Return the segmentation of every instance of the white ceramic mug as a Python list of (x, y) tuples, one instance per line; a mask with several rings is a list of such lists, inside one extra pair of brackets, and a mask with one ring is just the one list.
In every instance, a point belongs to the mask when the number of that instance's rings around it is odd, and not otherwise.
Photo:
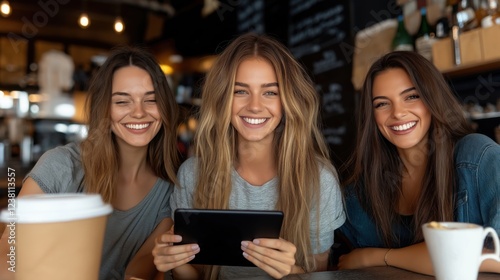
[[(472, 223), (450, 222), (434, 222), (424, 224), (422, 228), (425, 240), (431, 259), (434, 270), (435, 276), (437, 280), (476, 280), (478, 276), (479, 268), (482, 262), (487, 259), (492, 259), (500, 262), (499, 239), (495, 230), (490, 227), (483, 227)], [(485, 238), (489, 235), (491, 236), (494, 244), (494, 253), (483, 253), (483, 249)]]

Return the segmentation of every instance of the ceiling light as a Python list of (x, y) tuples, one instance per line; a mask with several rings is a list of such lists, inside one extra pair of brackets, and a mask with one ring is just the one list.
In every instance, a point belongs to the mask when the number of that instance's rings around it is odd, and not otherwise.
[(114, 24), (114, 28), (116, 32), (121, 33), (124, 29), (125, 27), (122, 21), (121, 17), (117, 17)]
[(160, 64), (160, 67), (164, 74), (167, 75), (171, 75), (174, 71), (174, 69), (170, 66), (166, 64)]
[(78, 23), (79, 23), (80, 27), (85, 28), (87, 28), (90, 24), (90, 20), (87, 14), (86, 13), (82, 13), (80, 16)]
[(220, 4), (218, 0), (204, 0), (204, 4), (201, 14), (202, 12), (202, 16), (206, 17), (215, 11), (219, 8)]
[(1, 2), (0, 7), (0, 13), (5, 17), (9, 16), (11, 12), (11, 8), (9, 2), (5, 0)]
[(183, 61), (183, 57), (181, 55), (177, 54), (174, 54), (169, 57), (169, 61), (172, 63), (179, 63)]

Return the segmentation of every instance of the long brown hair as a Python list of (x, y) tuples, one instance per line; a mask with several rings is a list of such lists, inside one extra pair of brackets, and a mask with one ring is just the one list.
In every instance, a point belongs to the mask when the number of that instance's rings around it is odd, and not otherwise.
[(432, 122), (429, 129), (427, 153), (428, 159), (427, 168), (416, 210), (413, 216), (413, 230), (415, 234), (415, 243), (423, 240), (421, 225), (426, 222), (434, 220), (453, 220), (455, 175), (453, 153), (456, 142), (471, 131), (462, 109), (443, 76), (427, 59), (414, 52), (396, 51), (383, 56), (373, 63), (367, 74), (361, 94), (357, 119), (357, 139), (354, 153), (348, 164), (352, 173), (348, 180), (342, 185), (354, 184), (359, 199), (365, 210), (372, 215), (386, 246), (396, 246), (399, 242), (398, 237), (393, 235), (392, 228), (394, 222), (399, 220), (401, 216), (397, 213), (399, 197), (402, 191), (402, 177), (403, 165), (395, 146), (385, 139), (378, 129), (375, 121), (372, 100), (372, 90), (374, 81), (378, 74), (388, 69), (397, 68), (403, 69), (407, 73), (425, 105), (432, 115)]
[(113, 50), (105, 62), (94, 75), (89, 87), (86, 103), (88, 126), (88, 136), (81, 144), (81, 154), (84, 171), (84, 187), (87, 192), (100, 193), (106, 202), (110, 202), (114, 195), (116, 175), (118, 171), (119, 155), (114, 134), (111, 132), (110, 113), (113, 75), (120, 67), (135, 66), (145, 70), (150, 74), (156, 94), (156, 99), (162, 122), (162, 126), (158, 133), (148, 145), (147, 162), (157, 176), (172, 183), (176, 183), (176, 174), (179, 164), (177, 145), (177, 136), (176, 132), (178, 121), (179, 110), (174, 95), (167, 82), (166, 77), (152, 54), (142, 48), (126, 46), (120, 46)]
[(231, 171), (237, 156), (237, 134), (231, 123), (231, 110), (236, 72), (240, 63), (246, 59), (256, 57), (264, 59), (272, 65), (277, 77), (284, 114), (284, 118), (275, 131), (274, 144), (277, 155), (276, 160), (279, 197), (275, 208), (284, 212), (284, 219), (281, 236), (297, 246), (296, 263), (307, 271), (314, 271), (315, 265), (312, 256), (310, 238), (309, 217), (311, 209), (318, 205), (320, 180), (319, 176), (321, 167), (329, 168), (336, 175), (335, 171), (330, 161), (328, 149), (318, 126), (319, 116), (319, 97), (310, 78), (304, 69), (293, 57), (286, 47), (272, 37), (248, 33), (240, 36), (230, 43), (218, 57), (206, 77), (202, 92), (203, 102), (200, 109), (199, 123), (195, 137), (195, 153), (198, 158), (198, 179), (193, 199), (195, 207), (227, 209), (232, 188)]

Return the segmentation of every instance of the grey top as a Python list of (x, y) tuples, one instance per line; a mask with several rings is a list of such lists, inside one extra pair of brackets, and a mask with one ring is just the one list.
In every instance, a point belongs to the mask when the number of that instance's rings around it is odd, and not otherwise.
[[(99, 279), (104, 280), (124, 279), (124, 274), (126, 266), (155, 228), (163, 219), (172, 216), (168, 202), (172, 189), (171, 184), (164, 180), (158, 179), (151, 191), (146, 195), (144, 199), (131, 209), (124, 211), (114, 209), (112, 213), (108, 218), (103, 248)], [(78, 145), (73, 142), (64, 146), (57, 147), (44, 153), (24, 180), (29, 177), (36, 181), (45, 193), (64, 193), (83, 192), (83, 171), (80, 156), (80, 150)]]
[[(317, 230), (317, 225), (316, 206), (310, 212), (310, 237), (314, 254), (325, 252), (334, 244), (334, 230), (341, 226), (345, 220), (345, 214), (343, 208), (341, 195), (337, 178), (329, 170), (322, 168), (320, 172), (320, 181), (319, 232)], [(233, 168), (232, 173), (232, 178), (233, 186), (229, 201), (229, 209), (236, 209), (269, 210), (274, 210), (277, 202), (278, 194), (278, 178), (275, 177), (261, 186), (252, 185), (245, 181)], [(179, 208), (192, 208), (192, 199), (196, 181), (196, 159), (192, 157), (184, 162), (181, 166), (178, 173), (178, 178), (180, 186), (175, 188), (170, 200), (172, 212)], [(265, 272), (255, 267), (222, 267), (219, 279), (239, 279), (243, 277), (262, 275), (266, 275)]]

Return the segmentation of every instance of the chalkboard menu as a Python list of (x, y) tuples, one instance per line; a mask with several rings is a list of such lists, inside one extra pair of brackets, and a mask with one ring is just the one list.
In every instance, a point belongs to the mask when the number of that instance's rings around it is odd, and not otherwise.
[(258, 33), (265, 33), (265, 23), (264, 19), (265, 11), (265, 5), (264, 0), (239, 0), (238, 3), (239, 7), (239, 11), (237, 16), (238, 28), (238, 32), (242, 33), (246, 32), (251, 31)]
[(289, 0), (289, 9), (288, 46), (296, 58), (303, 63), (315, 82), (317, 91), (321, 95), (322, 105), (323, 134), (330, 147), (333, 159), (337, 166), (345, 162), (352, 151), (352, 146), (354, 142), (354, 89), (351, 82), (352, 65), (351, 63), (352, 57), (343, 51), (345, 44), (353, 45), (353, 38), (351, 31), (350, 5), (348, 0), (337, 1), (325, 0)]

